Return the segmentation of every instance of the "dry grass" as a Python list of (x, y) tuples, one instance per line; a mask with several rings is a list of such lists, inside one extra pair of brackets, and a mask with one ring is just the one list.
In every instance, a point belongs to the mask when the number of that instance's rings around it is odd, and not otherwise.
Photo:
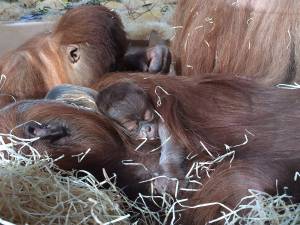
[[(40, 155), (35, 149), (30, 148), (30, 154), (25, 155), (21, 150), (28, 147), (31, 140), (21, 140), (13, 136), (9, 135), (0, 137), (1, 144), (0, 165), (0, 217), (2, 221), (9, 221), (13, 223), (20, 224), (92, 224), (90, 223), (107, 224), (119, 221), (119, 224), (129, 224), (128, 219), (130, 215), (124, 212), (124, 201), (123, 197), (115, 187), (112, 180), (106, 176), (106, 180), (102, 182), (97, 181), (92, 175), (85, 171), (69, 172), (58, 169), (54, 164), (56, 160), (49, 157)], [(109, 184), (109, 189), (103, 189), (103, 185)], [(10, 142), (3, 142), (7, 137)], [(5, 156), (9, 155), (9, 160)]]
[(120, 1), (94, 0), (68, 1), (64, 0), (19, 0), (17, 1), (0, 1), (0, 21), (17, 21), (21, 20), (26, 21), (30, 20), (55, 21), (69, 8), (84, 4), (102, 4), (113, 10), (115, 10), (120, 16), (130, 39), (147, 39), (153, 30), (160, 34), (163, 39), (170, 39), (174, 34), (174, 30), (171, 26), (171, 21), (176, 5), (176, 0), (118, 0)]
[[(281, 195), (272, 196), (266, 193), (254, 190), (249, 190), (249, 196), (244, 197), (235, 209), (231, 212), (226, 214), (226, 213), (221, 217), (211, 222), (222, 220), (225, 220), (225, 225), (243, 224), (250, 225), (262, 225), (266, 224), (279, 225), (285, 225), (300, 224), (300, 204), (293, 204), (292, 197), (285, 194)], [(238, 212), (242, 212), (246, 210), (249, 212), (246, 216), (240, 217)]]
[[(300, 205), (292, 203), (291, 197), (285, 194), (283, 195), (271, 196), (265, 193), (253, 190), (249, 190), (250, 195), (243, 198), (235, 209), (230, 209), (220, 203), (209, 203), (190, 206), (185, 206), (186, 199), (177, 199), (166, 193), (162, 195), (151, 194), (147, 196), (140, 194), (134, 202), (129, 200), (115, 187), (116, 176), (108, 177), (103, 169), (105, 180), (101, 182), (97, 181), (92, 175), (85, 171), (66, 172), (56, 167), (55, 162), (62, 159), (53, 159), (45, 155), (41, 155), (29, 145), (35, 139), (29, 140), (20, 139), (14, 136), (1, 134), (0, 139), (0, 223), (5, 225), (18, 224), (133, 224), (160, 224), (164, 225), (171, 224), (177, 224), (180, 217), (180, 212), (192, 208), (206, 207), (217, 204), (224, 208), (223, 216), (210, 222), (224, 221), (224, 225), (243, 224), (249, 225), (260, 224), (277, 224), (283, 225), (300, 223)], [(213, 162), (219, 163), (227, 157), (233, 160), (231, 154), (214, 157), (211, 162), (199, 162), (205, 169), (209, 169)], [(246, 217), (238, 215), (245, 210), (249, 212)], [(29, 149), (30, 155), (23, 152), (24, 148)], [(299, 173), (295, 173), (295, 180), (299, 178)], [(230, 152), (234, 151), (231, 145)], [(202, 170), (200, 165), (197, 170)], [(156, 210), (152, 210), (155, 205)]]
[[(53, 159), (46, 155), (41, 155), (33, 148), (29, 144), (37, 139), (26, 140), (18, 138), (12, 135), (0, 134), (0, 224), (10, 225), (13, 224), (99, 224), (103, 225), (112, 224), (168, 224), (164, 221), (161, 221), (160, 215), (166, 215), (167, 218), (174, 215), (175, 211), (173, 206), (174, 200), (170, 195), (166, 194), (162, 196), (147, 196), (140, 194), (136, 201), (130, 201), (115, 185), (117, 176), (109, 177), (103, 169), (105, 180), (101, 182), (96, 179), (93, 175), (85, 171), (63, 171), (55, 166), (55, 162), (64, 158)], [(158, 206), (156, 211), (151, 211), (147, 205), (154, 202)], [(27, 149), (30, 153), (25, 154), (23, 149)], [(80, 160), (84, 160), (83, 156)]]

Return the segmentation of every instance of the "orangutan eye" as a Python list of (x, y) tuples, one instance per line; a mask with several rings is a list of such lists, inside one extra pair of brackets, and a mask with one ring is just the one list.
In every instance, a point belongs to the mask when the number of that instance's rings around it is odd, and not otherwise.
[(124, 123), (123, 122), (123, 127), (124, 127), (129, 131), (133, 131), (137, 129), (138, 127), (137, 121), (133, 121), (135, 120), (132, 121), (128, 121)]

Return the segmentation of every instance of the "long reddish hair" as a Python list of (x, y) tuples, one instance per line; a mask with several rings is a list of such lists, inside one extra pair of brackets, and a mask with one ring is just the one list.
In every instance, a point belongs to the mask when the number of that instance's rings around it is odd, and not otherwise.
[[(298, 163), (300, 156), (298, 149), (299, 135), (297, 131), (300, 128), (298, 124), (300, 106), (298, 102), (300, 90), (288, 90), (265, 86), (245, 79), (222, 75), (213, 77), (209, 75), (205, 78), (199, 77), (178, 77), (156, 76), (152, 77), (146, 74), (132, 75), (122, 73), (113, 75), (99, 83), (98, 90), (119, 82), (133, 82), (144, 89), (149, 96), (154, 107), (162, 117), (175, 140), (187, 149), (186, 154), (193, 153), (198, 154), (197, 160), (204, 161), (212, 158), (204, 149), (203, 145), (215, 156), (225, 154), (229, 146), (237, 146), (233, 165), (239, 167), (245, 164), (256, 165), (260, 175), (264, 168), (269, 173), (270, 179), (281, 179), (283, 183), (290, 183), (294, 187), (292, 180), (294, 173), (300, 168)], [(245, 171), (247, 175), (248, 165)], [(276, 167), (272, 164), (276, 162)]]
[[(1, 89), (1, 93), (15, 96), (16, 99), (21, 99), (42, 98), (52, 88), (57, 85), (64, 83), (68, 83), (89, 86), (101, 76), (115, 68), (127, 49), (127, 38), (120, 19), (117, 14), (102, 6), (82, 6), (75, 9), (70, 10), (62, 17), (54, 28), (53, 32), (44, 33), (36, 36), (29, 40), (18, 48), (6, 54), (0, 58), (0, 75), (4, 74), (6, 77), (5, 83)], [(80, 59), (83, 63), (76, 67), (71, 68), (66, 49), (70, 45), (78, 45), (81, 54)], [(3, 100), (5, 106), (7, 101), (1, 98), (0, 108)]]
[(201, 76), (201, 73), (228, 73), (240, 76), (248, 76), (261, 82), (270, 85), (285, 82), (290, 82), (299, 80), (299, 65), (300, 59), (298, 54), (300, 46), (299, 29), (300, 13), (300, 2), (292, 0), (245, 0), (239, 1), (217, 0), (213, 1), (207, 0), (180, 0), (178, 4), (173, 23), (176, 34), (172, 43), (172, 49), (179, 73), (189, 76), (192, 75)]

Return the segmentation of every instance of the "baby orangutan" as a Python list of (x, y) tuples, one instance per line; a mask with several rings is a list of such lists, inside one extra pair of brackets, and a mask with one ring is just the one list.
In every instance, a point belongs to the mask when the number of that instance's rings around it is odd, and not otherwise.
[(143, 90), (134, 84), (130, 83), (123, 83), (114, 85), (99, 92), (97, 99), (97, 105), (99, 110), (122, 126), (130, 136), (136, 139), (146, 139), (153, 140), (158, 138), (159, 119), (156, 115), (149, 98)]
[(165, 176), (168, 178), (156, 179), (154, 183), (155, 188), (158, 192), (169, 191), (173, 192), (176, 183), (172, 182), (170, 184), (170, 178), (182, 179), (184, 176), (182, 166), (184, 159), (184, 151), (174, 139), (171, 135), (163, 120), (156, 111), (153, 106), (150, 99), (142, 88), (130, 82), (122, 82), (113, 85), (100, 91), (97, 97), (97, 105), (99, 110), (122, 126), (129, 135), (130, 136), (135, 139), (145, 139), (149, 140), (160, 139), (161, 145), (160, 168), (161, 172), (160, 176)]

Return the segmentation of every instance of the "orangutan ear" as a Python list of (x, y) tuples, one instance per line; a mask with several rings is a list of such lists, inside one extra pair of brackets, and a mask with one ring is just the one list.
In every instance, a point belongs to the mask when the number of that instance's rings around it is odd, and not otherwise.
[(42, 124), (35, 122), (30, 122), (24, 125), (24, 129), (25, 137), (28, 138), (38, 138), (44, 139), (57, 140), (62, 138), (68, 136), (67, 128), (61, 124), (57, 123), (48, 123)]
[(69, 61), (73, 64), (77, 63), (80, 59), (80, 50), (78, 45), (72, 44), (70, 45), (68, 45), (67, 48), (67, 53)]

